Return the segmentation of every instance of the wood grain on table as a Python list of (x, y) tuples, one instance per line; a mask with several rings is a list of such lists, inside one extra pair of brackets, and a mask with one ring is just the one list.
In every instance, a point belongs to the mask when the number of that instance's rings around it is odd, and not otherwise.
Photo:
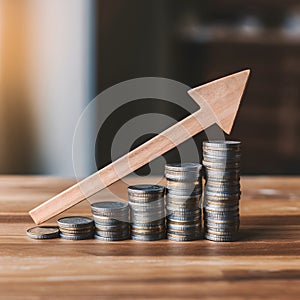
[[(168, 299), (211, 299), (215, 298), (228, 299), (300, 299), (300, 177), (252, 177), (242, 178), (241, 225), (242, 240), (231, 243), (216, 243), (204, 240), (192, 242), (177, 243), (165, 240), (153, 242), (124, 241), (110, 243), (96, 240), (70, 241), (59, 239), (41, 241), (33, 240), (26, 236), (26, 229), (34, 225), (27, 212), (33, 207), (73, 184), (73, 180), (48, 177), (2, 176), (0, 180), (0, 299), (16, 298), (23, 299), (100, 299), (143, 299), (147, 298)], [(112, 199), (116, 195), (126, 198), (126, 184), (119, 182), (94, 197), (91, 201)], [(90, 215), (89, 202), (85, 201), (61, 215)], [(150, 183), (157, 183), (159, 179), (153, 178)], [(54, 224), (57, 219), (53, 219), (46, 224)]]

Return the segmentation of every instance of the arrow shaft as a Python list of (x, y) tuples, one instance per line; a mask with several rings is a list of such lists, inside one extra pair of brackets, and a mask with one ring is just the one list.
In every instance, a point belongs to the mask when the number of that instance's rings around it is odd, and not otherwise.
[[(111, 170), (110, 172), (116, 171), (119, 179), (138, 169), (156, 158), (172, 149), (206, 128), (213, 124), (206, 122), (205, 124), (201, 121), (202, 111), (198, 109), (198, 111), (187, 117), (146, 142), (140, 146), (120, 158), (111, 164), (98, 172), (98, 175), (101, 175), (102, 171), (106, 171), (106, 168)], [(110, 180), (109, 182), (105, 181), (105, 187), (113, 183)]]
[(201, 109), (172, 126), (153, 138), (117, 160), (61, 193), (52, 198), (30, 211), (30, 214), (36, 223), (39, 224), (58, 214), (100, 191), (120, 179), (134, 171), (177, 146), (191, 137), (209, 127), (213, 122), (207, 118), (205, 112)]

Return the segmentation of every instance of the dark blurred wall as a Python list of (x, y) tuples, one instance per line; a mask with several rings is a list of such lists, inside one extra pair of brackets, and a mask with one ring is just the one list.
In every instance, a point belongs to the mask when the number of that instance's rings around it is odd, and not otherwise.
[(165, 5), (164, 1), (145, 1), (133, 0), (127, 1), (121, 0), (109, 1), (101, 0), (96, 2), (97, 8), (96, 12), (97, 16), (96, 38), (98, 47), (96, 59), (98, 63), (98, 91), (104, 89), (122, 81), (137, 77), (150, 76), (160, 76), (166, 72), (166, 67), (168, 63), (168, 58), (167, 45), (169, 36), (167, 32), (168, 28), (168, 22), (165, 13)]
[[(174, 79), (189, 85), (194, 86), (249, 67), (253, 72), (232, 134), (229, 138), (242, 140), (244, 146), (242, 163), (244, 174), (300, 174), (299, 138), (300, 74), (300, 11), (297, 7), (298, 1), (252, 1), (248, 3), (235, 0), (224, 1), (215, 0), (204, 3), (199, 1), (158, 0), (150, 1), (125, 0), (107, 1), (96, 1), (96, 39), (97, 49), (96, 53), (97, 85), (95, 95), (108, 87), (125, 80), (137, 77), (150, 76), (159, 76)], [(102, 165), (109, 163), (98, 158)], [(202, 135), (200, 139), (206, 138)]]

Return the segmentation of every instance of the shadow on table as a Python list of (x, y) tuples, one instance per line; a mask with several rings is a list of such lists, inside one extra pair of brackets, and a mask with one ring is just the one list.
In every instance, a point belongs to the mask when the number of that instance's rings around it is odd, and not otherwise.
[(235, 242), (214, 242), (206, 240), (202, 240), (190, 242), (174, 242), (166, 240), (151, 242), (141, 242), (133, 241), (113, 242), (109, 243), (105, 242), (100, 242), (98, 247), (94, 247), (84, 252), (96, 256), (189, 256), (216, 256), (273, 255), (298, 255), (300, 251), (300, 243), (299, 239), (300, 225), (300, 215), (293, 216), (246, 216), (241, 218), (241, 227), (239, 233), (239, 239)]

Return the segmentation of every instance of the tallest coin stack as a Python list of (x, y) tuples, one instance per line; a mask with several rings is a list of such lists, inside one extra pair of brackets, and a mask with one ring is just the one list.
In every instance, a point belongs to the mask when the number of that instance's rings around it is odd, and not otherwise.
[(203, 165), (205, 168), (205, 178), (206, 180), (204, 192), (204, 203), (203, 207), (204, 223), (204, 234), (206, 239), (218, 242), (232, 241), (236, 240), (240, 222), (239, 215), (240, 185), (240, 169), (241, 143), (238, 141), (209, 141), (203, 143)]

